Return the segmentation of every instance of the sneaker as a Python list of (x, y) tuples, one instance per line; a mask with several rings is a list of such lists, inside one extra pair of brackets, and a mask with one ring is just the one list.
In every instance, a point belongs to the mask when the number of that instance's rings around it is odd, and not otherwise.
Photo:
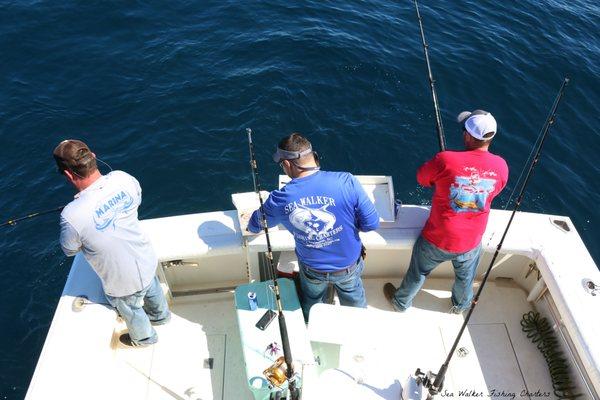
[(130, 336), (129, 333), (124, 333), (119, 337), (119, 341), (121, 345), (127, 348), (141, 348), (146, 347), (152, 345), (150, 344), (144, 343), (138, 344), (134, 342), (133, 341)]
[(401, 308), (395, 303), (394, 296), (397, 289), (394, 285), (388, 282), (384, 285), (383, 289), (384, 295), (385, 297), (392, 306), (395, 311), (399, 312), (403, 312), (406, 310)]
[(463, 312), (468, 310), (468, 308), (460, 308), (457, 306), (454, 305), (450, 308), (449, 313), (452, 314), (462, 314)]

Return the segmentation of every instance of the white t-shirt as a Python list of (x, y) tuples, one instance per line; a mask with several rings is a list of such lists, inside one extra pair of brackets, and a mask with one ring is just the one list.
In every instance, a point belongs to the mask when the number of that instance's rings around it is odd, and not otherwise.
[(61, 224), (60, 244), (66, 255), (71, 256), (81, 251), (100, 278), (106, 294), (115, 297), (130, 295), (141, 290), (150, 284), (155, 275), (157, 264), (157, 257), (149, 241), (140, 229), (137, 210), (141, 202), (141, 190), (138, 180), (123, 171), (114, 171), (101, 177), (88, 187), (76, 195), (74, 200), (65, 207), (61, 214)]

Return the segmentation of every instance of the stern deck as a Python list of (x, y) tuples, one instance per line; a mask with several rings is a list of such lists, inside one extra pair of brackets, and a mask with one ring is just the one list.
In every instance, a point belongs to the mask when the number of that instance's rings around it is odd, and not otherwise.
[[(305, 399), (331, 398), (398, 399), (407, 377), (418, 367), (436, 372), (442, 364), (463, 320), (463, 315), (449, 315), (451, 279), (428, 279), (416, 298), (412, 308), (403, 313), (395, 313), (383, 296), (382, 289), (385, 279), (364, 279), (369, 306), (367, 310), (319, 304), (312, 311), (309, 329), (315, 355), (320, 361), (313, 371), (305, 376)], [(160, 339), (156, 345), (142, 349), (123, 349), (115, 346), (114, 354), (130, 377), (128, 388), (138, 399), (143, 392), (146, 399), (249, 399), (253, 397), (246, 384), (245, 370), (232, 292), (179, 297), (171, 305), (173, 319), (168, 325), (156, 327)], [(531, 310), (524, 291), (511, 280), (498, 279), (489, 282), (459, 346), (467, 352), (463, 357), (454, 356), (446, 378), (446, 397), (461, 398), (474, 397), (481, 392), (483, 397), (512, 398), (529, 398), (525, 393), (551, 392), (551, 384), (543, 357), (521, 331), (520, 322), (522, 315)], [(119, 326), (115, 331), (115, 337), (123, 326)]]

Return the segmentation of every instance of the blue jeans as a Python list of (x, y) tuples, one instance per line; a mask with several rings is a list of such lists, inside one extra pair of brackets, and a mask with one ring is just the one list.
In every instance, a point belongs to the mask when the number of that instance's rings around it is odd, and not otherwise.
[(324, 301), (329, 283), (333, 284), (336, 289), (341, 305), (366, 308), (367, 305), (364, 288), (362, 283), (361, 276), (364, 266), (364, 262), (361, 257), (355, 265), (342, 272), (330, 273), (320, 273), (313, 270), (305, 264), (299, 261), (300, 267), (300, 282), (302, 293), (302, 306), (305, 318), (308, 319), (310, 309), (314, 304)]
[(451, 260), (455, 271), (455, 280), (452, 290), (452, 304), (460, 310), (467, 309), (470, 305), (473, 295), (472, 285), (481, 254), (481, 244), (469, 251), (462, 253), (453, 253), (442, 250), (431, 243), (420, 235), (412, 250), (412, 254), (409, 268), (400, 286), (396, 292), (393, 300), (400, 309), (404, 310), (410, 307), (415, 296), (422, 286), (426, 278), (440, 263)]
[(169, 322), (171, 315), (165, 297), (156, 275), (149, 285), (140, 291), (128, 296), (118, 297), (106, 296), (111, 305), (116, 308), (118, 312), (126, 324), (133, 343), (138, 345), (156, 343), (158, 339), (156, 332), (151, 324), (159, 325)]

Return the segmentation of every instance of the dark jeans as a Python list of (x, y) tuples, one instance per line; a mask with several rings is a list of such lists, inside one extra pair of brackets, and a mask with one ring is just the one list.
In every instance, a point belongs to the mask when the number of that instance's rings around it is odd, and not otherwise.
[(362, 272), (364, 268), (364, 262), (361, 257), (356, 264), (343, 271), (332, 273), (320, 273), (313, 270), (300, 261), (300, 281), (302, 292), (302, 307), (306, 319), (308, 319), (310, 308), (317, 303), (322, 302), (327, 293), (327, 288), (330, 283), (335, 286), (341, 305), (366, 308), (367, 304), (364, 289), (361, 278)]
[(462, 253), (455, 253), (447, 252), (437, 247), (420, 235), (412, 250), (412, 254), (409, 268), (400, 286), (396, 292), (393, 300), (401, 311), (410, 307), (414, 298), (422, 286), (426, 278), (440, 263), (451, 260), (455, 270), (455, 281), (452, 290), (452, 304), (460, 310), (467, 309), (470, 305), (473, 295), (472, 285), (481, 254), (481, 244), (469, 251)]

